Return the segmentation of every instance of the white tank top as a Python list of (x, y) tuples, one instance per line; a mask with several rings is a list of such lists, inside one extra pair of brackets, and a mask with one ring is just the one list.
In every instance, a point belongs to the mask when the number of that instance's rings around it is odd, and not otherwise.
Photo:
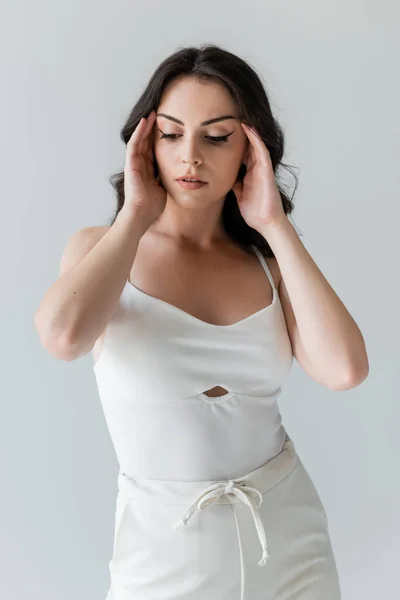
[[(270, 305), (231, 325), (215, 325), (202, 321), (179, 308), (139, 290), (128, 279), (107, 328), (100, 356), (93, 366), (101, 402), (109, 432), (121, 471), (133, 478), (189, 481), (239, 477), (257, 468), (282, 450), (286, 435), (277, 403), (283, 382), (291, 369), (293, 358), (291, 345), (277, 289), (265, 259), (257, 247), (252, 246), (266, 273), (273, 289), (273, 300)], [(209, 397), (203, 392), (220, 385), (229, 392), (219, 397)]]

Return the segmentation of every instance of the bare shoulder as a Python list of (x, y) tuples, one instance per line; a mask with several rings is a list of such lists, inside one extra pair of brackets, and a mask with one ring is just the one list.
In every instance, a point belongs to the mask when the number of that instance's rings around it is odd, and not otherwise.
[(80, 231), (86, 231), (87, 235), (97, 241), (110, 229), (110, 226), (90, 226)]
[(93, 226), (88, 228), (89, 232), (89, 234), (95, 242), (96, 244), (105, 234), (110, 228), (112, 226)]

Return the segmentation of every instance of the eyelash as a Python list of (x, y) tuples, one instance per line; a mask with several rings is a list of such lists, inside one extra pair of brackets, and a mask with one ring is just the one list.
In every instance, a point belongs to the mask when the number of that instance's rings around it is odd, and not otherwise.
[[(215, 137), (211, 136), (204, 136), (207, 138), (213, 143), (219, 144), (220, 143), (226, 143), (228, 142), (228, 138), (230, 134), (229, 134), (225, 136), (219, 136)], [(173, 140), (180, 136), (177, 134), (165, 134), (161, 131), (162, 134), (160, 139), (164, 138)]]

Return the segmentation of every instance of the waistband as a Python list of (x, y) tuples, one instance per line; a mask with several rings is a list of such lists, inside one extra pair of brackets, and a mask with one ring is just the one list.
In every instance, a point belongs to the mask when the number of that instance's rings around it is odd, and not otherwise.
[(210, 491), (224, 488), (224, 493), (212, 499), (218, 504), (228, 504), (237, 503), (242, 501), (233, 491), (232, 487), (239, 487), (243, 486), (248, 489), (250, 497), (257, 497), (257, 492), (264, 493), (276, 485), (294, 469), (298, 461), (298, 456), (293, 442), (287, 434), (281, 451), (258, 468), (248, 473), (234, 479), (227, 479), (195, 481), (185, 481), (132, 478), (120, 470), (118, 477), (118, 489), (120, 493), (135, 500), (150, 503), (168, 505), (186, 505), (192, 502), (193, 498)]
[[(141, 479), (132, 479), (122, 472), (119, 473), (118, 483), (120, 492), (132, 498), (136, 501), (142, 500), (147, 504), (152, 503), (177, 505), (184, 504), (189, 505), (180, 521), (171, 524), (173, 529), (184, 528), (196, 512), (214, 503), (221, 504), (235, 504), (239, 502), (247, 505), (253, 517), (257, 533), (262, 549), (262, 555), (258, 565), (264, 567), (271, 553), (268, 548), (265, 530), (260, 514), (258, 510), (263, 502), (262, 494), (276, 485), (292, 472), (298, 463), (299, 459), (292, 440), (287, 435), (282, 449), (276, 456), (270, 459), (260, 467), (238, 478), (225, 480), (197, 481), (173, 481)], [(253, 503), (253, 497), (258, 497), (258, 503)]]

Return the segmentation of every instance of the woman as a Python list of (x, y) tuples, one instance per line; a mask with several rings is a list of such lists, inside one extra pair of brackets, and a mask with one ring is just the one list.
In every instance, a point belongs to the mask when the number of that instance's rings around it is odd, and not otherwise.
[(282, 422), (277, 403), (283, 382), (291, 368), (293, 356), (311, 377), (329, 389), (342, 390), (356, 386), (368, 376), (368, 360), (361, 332), (300, 241), (287, 216), (294, 207), (276, 181), (275, 174), (284, 153), (284, 135), (272, 115), (267, 95), (256, 73), (246, 62), (225, 50), (211, 46), (184, 48), (167, 58), (156, 70), (121, 131), (127, 147), (124, 171), (111, 179), (117, 191), (118, 207), (111, 226), (85, 228), (71, 237), (63, 253), (60, 276), (43, 300), (36, 316), (36, 326), (46, 349), (60, 359), (73, 360), (93, 350), (98, 390), (120, 467), (110, 587), (107, 600), (229, 600), (340, 599), (340, 587), (323, 504)]

